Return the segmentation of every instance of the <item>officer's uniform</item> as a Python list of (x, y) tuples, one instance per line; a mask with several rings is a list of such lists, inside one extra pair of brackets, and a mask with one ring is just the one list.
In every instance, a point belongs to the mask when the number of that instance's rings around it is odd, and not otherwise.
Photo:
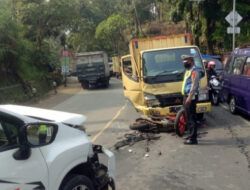
[[(195, 66), (193, 66), (190, 70), (186, 70), (184, 77), (182, 88), (182, 93), (184, 97), (184, 107), (186, 113), (188, 129), (190, 129), (190, 140), (194, 142), (197, 142), (197, 125), (196, 123), (197, 119), (196, 108), (196, 104), (198, 100), (199, 86), (199, 74)], [(185, 103), (188, 98), (190, 98), (191, 102), (191, 103), (187, 105)]]

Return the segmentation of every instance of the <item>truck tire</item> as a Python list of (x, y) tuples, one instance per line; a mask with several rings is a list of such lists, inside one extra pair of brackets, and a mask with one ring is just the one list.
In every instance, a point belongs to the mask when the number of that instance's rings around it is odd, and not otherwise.
[(89, 83), (86, 81), (81, 81), (81, 85), (83, 89), (89, 89)]
[(81, 175), (72, 175), (68, 177), (65, 180), (65, 181), (60, 189), (61, 190), (79, 190), (77, 189), (82, 190), (94, 190), (93, 184), (92, 183), (90, 179), (85, 176)]
[(109, 87), (109, 80), (106, 80), (104, 83), (104, 87), (107, 88)]

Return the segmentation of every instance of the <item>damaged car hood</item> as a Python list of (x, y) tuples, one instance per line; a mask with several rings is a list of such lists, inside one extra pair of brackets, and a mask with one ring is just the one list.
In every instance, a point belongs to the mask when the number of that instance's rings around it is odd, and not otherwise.
[(24, 106), (12, 105), (0, 105), (0, 110), (2, 109), (6, 111), (8, 111), (12, 114), (16, 114), (31, 118), (37, 120), (45, 120), (51, 122), (59, 122), (72, 125), (81, 125), (86, 119), (87, 118), (83, 115), (65, 112), (58, 111), (46, 109), (37, 108)]

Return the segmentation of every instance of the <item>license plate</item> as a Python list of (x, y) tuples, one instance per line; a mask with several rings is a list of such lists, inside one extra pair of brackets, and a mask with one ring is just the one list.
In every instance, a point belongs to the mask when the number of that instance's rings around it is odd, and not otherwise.
[(179, 107), (170, 107), (170, 112), (173, 113), (177, 113), (181, 108), (181, 106), (177, 106)]
[(207, 110), (207, 108), (205, 107), (199, 107), (198, 110), (198, 112), (206, 112)]

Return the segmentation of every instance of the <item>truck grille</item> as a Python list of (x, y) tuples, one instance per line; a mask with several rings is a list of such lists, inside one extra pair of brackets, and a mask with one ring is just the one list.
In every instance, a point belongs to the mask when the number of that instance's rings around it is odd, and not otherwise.
[(160, 95), (156, 95), (156, 97), (159, 101), (160, 102), (160, 106), (163, 107), (178, 105), (182, 105), (183, 103), (183, 97), (181, 93), (176, 93), (172, 94), (168, 94)]

